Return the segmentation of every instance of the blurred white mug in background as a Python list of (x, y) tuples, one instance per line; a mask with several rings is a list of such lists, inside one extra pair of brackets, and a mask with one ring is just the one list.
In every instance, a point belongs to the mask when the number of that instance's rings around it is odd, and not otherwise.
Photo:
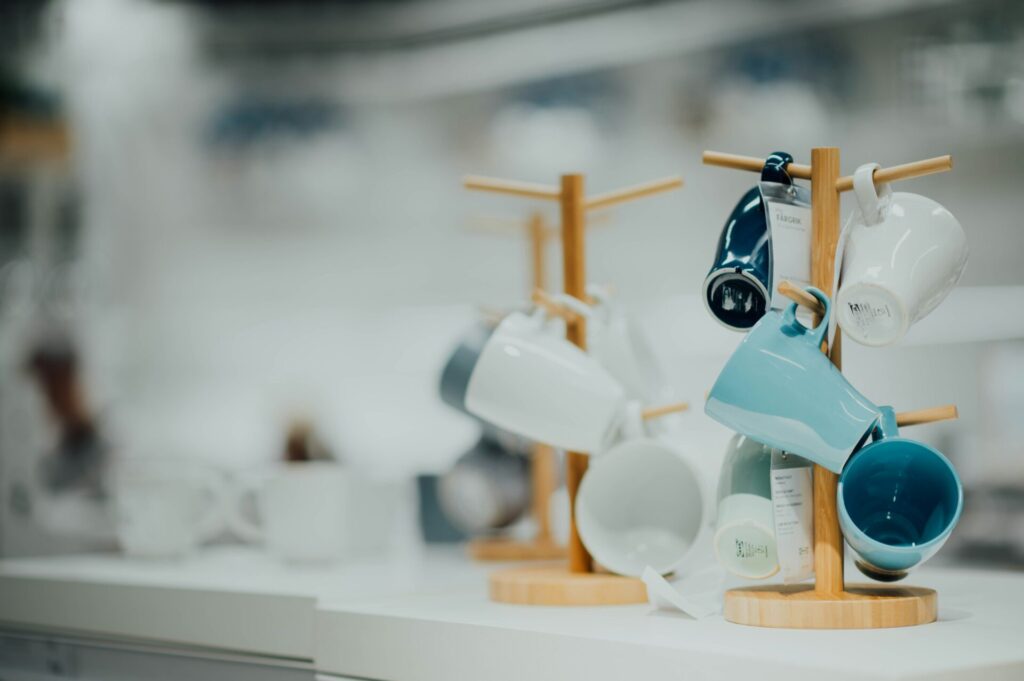
[(210, 539), (225, 528), (224, 502), (226, 489), (223, 474), (213, 467), (177, 459), (133, 459), (119, 463), (114, 472), (114, 491), (118, 539), (123, 550), (130, 556), (150, 558), (173, 558), (182, 557), (193, 551), (200, 542)]
[[(350, 474), (341, 464), (325, 461), (281, 463), (272, 467), (265, 474), (238, 481), (228, 511), (231, 529), (245, 539), (263, 543), (270, 554), (285, 561), (315, 563), (334, 562), (342, 557), (348, 544), (346, 512), (353, 482)], [(248, 499), (254, 499), (259, 521), (251, 520), (243, 510)]]

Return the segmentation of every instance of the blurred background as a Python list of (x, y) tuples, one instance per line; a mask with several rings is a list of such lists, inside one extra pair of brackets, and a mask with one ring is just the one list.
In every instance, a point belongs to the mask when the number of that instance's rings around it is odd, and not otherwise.
[[(449, 353), (480, 311), (520, 305), (530, 294), (529, 252), (522, 227), (534, 209), (557, 225), (554, 206), (468, 193), (460, 185), (467, 172), (553, 184), (562, 172), (584, 172), (592, 192), (680, 173), (685, 189), (601, 214), (589, 236), (589, 279), (607, 284), (647, 331), (677, 393), (697, 406), (740, 336), (721, 329), (703, 310), (698, 295), (725, 217), (756, 176), (700, 165), (704, 148), (759, 156), (783, 149), (806, 163), (811, 146), (841, 146), (844, 173), (869, 160), (889, 165), (951, 153), (956, 171), (912, 181), (901, 188), (936, 198), (961, 220), (970, 238), (971, 258), (959, 290), (899, 346), (877, 350), (846, 343), (844, 371), (874, 401), (911, 409), (956, 402), (961, 419), (914, 430), (954, 459), (968, 489), (965, 516), (941, 560), (1024, 566), (1024, 191), (1024, 4), (1010, 0), (510, 0), (272, 1), (53, 0), (2, 3), (0, 20), (0, 556), (35, 555), (112, 547), (103, 471), (119, 457), (194, 460), (239, 473), (305, 450), (327, 451), (383, 492), (384, 533), (397, 543), (422, 542), (418, 477), (443, 474), (480, 436), (478, 424), (439, 401), (436, 379)], [(716, 467), (729, 434), (693, 408), (674, 435)], [(551, 290), (560, 290), (558, 247), (548, 251)]]

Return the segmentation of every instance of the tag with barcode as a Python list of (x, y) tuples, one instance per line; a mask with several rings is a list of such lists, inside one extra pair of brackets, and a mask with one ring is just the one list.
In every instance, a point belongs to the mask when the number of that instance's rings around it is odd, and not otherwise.
[(775, 449), (772, 453), (771, 472), (771, 485), (774, 525), (780, 571), (785, 583), (801, 582), (814, 574), (813, 544), (813, 468), (811, 462), (798, 456)]

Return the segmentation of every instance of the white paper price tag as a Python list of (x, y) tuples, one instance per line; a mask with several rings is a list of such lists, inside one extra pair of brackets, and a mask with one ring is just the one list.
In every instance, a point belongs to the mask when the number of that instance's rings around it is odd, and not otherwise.
[(814, 568), (813, 551), (813, 468), (810, 462), (800, 457), (773, 449), (771, 468), (771, 485), (774, 523), (780, 572), (786, 584), (802, 581), (813, 575)]
[(792, 302), (777, 291), (777, 284), (787, 280), (800, 287), (810, 285), (811, 273), (811, 209), (806, 206), (769, 199), (765, 202), (771, 231), (773, 279), (772, 307), (778, 309), (784, 308)]

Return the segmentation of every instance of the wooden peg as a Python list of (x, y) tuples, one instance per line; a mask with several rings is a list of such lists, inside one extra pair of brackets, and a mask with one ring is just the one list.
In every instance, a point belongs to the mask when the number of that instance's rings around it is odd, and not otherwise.
[(777, 288), (779, 293), (808, 309), (818, 317), (824, 315), (824, 306), (818, 298), (788, 281), (782, 281)]
[(689, 410), (689, 404), (686, 402), (679, 402), (653, 407), (649, 407), (642, 410), (641, 415), (644, 420), (649, 420), (661, 417), (670, 414), (683, 412)]
[[(953, 164), (951, 154), (875, 170), (873, 178), (875, 184), (879, 184), (944, 172), (952, 170)], [(836, 189), (841, 192), (853, 190), (853, 176), (845, 176), (838, 179)]]
[(958, 407), (954, 404), (934, 407), (918, 410), (896, 413), (897, 426), (910, 426), (958, 418)]
[(562, 197), (558, 187), (525, 182), (478, 176), (466, 176), (463, 180), (463, 185), (466, 189), (499, 193), (523, 197), (547, 200), (558, 200)]
[[(702, 158), (704, 164), (760, 173), (764, 169), (765, 159), (761, 158), (711, 151), (704, 151)], [(786, 171), (791, 177), (801, 179), (811, 179), (811, 166), (801, 164), (791, 163), (786, 166)]]
[(575, 311), (571, 309), (554, 299), (541, 289), (535, 289), (531, 297), (532, 301), (537, 305), (543, 308), (550, 314), (558, 317), (569, 323), (577, 322), (581, 316)]
[(677, 189), (683, 186), (683, 180), (677, 176), (672, 176), (632, 186), (597, 195), (585, 200), (585, 210), (594, 210), (604, 208), (644, 197)]

